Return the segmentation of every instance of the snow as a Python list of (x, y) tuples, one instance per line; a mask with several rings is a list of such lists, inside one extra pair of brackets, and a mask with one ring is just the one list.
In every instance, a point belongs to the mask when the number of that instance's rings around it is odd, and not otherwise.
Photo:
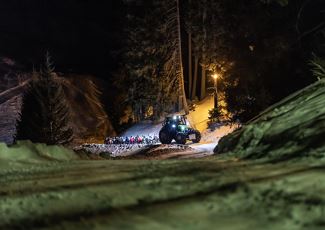
[(120, 156), (126, 157), (124, 156), (130, 156), (135, 154), (146, 146), (141, 144), (85, 144), (75, 148), (74, 150), (78, 151), (79, 150), (84, 150), (91, 153), (99, 156), (100, 154), (105, 152), (111, 154), (109, 155), (113, 157)]
[(201, 132), (206, 131), (208, 127), (207, 125), (209, 114), (208, 116), (208, 111), (212, 109), (214, 106), (214, 98), (211, 96), (209, 96), (197, 104), (196, 103), (195, 111), (190, 111), (190, 114), (188, 115), (188, 119), (192, 127), (200, 131)]
[(213, 96), (209, 96), (197, 104), (196, 103), (195, 111), (191, 111), (188, 117), (189, 122), (193, 128), (198, 129), (201, 133), (202, 137), (200, 143), (191, 145), (191, 147), (195, 149), (200, 152), (204, 152), (209, 154), (213, 154), (213, 150), (218, 143), (219, 140), (224, 136), (232, 132), (238, 125), (233, 125), (221, 124), (214, 130), (209, 130), (207, 123), (209, 119), (208, 111), (214, 108), (214, 100)]
[(200, 143), (191, 145), (192, 148), (195, 149), (200, 152), (204, 152), (210, 154), (208, 155), (213, 155), (213, 150), (216, 146), (221, 138), (227, 135), (235, 130), (238, 126), (239, 125), (221, 125), (214, 130), (206, 129), (201, 132), (202, 138), (200, 142)]
[(146, 122), (143, 122), (136, 124), (131, 127), (120, 136), (129, 136), (127, 137), (141, 135), (150, 136), (148, 135), (152, 136), (157, 135), (157, 137), (162, 126), (162, 122), (156, 123)]
[(233, 125), (225, 124), (221, 124), (214, 130), (206, 129), (201, 133), (202, 135), (201, 143), (218, 143), (219, 140), (223, 137), (227, 135), (232, 132), (240, 126), (237, 124)]
[(48, 146), (44, 144), (34, 144), (29, 141), (18, 141), (17, 144), (10, 147), (3, 143), (0, 143), (0, 157), (1, 167), (8, 166), (7, 162), (21, 162), (38, 163), (51, 160), (54, 161), (66, 161), (75, 160), (79, 158), (77, 156), (73, 151), (68, 149), (61, 146)]

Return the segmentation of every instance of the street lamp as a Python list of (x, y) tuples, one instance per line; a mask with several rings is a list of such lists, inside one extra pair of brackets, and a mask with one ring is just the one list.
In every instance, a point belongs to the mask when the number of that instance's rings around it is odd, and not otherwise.
[(214, 94), (214, 108), (217, 109), (218, 107), (218, 95), (217, 86), (217, 82), (219, 75), (216, 73), (215, 72), (212, 76), (214, 80), (214, 91), (215, 89)]

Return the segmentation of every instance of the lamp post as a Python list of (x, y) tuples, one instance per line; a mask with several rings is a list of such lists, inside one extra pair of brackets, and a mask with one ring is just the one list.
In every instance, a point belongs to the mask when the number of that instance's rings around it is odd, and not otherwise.
[(218, 95), (217, 86), (218, 74), (216, 73), (215, 72), (212, 76), (214, 80), (214, 91), (215, 89), (214, 94), (214, 108), (217, 109), (218, 107)]

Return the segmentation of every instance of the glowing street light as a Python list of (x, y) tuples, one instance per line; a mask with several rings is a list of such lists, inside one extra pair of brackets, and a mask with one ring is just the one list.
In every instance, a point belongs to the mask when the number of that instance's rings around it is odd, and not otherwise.
[(218, 107), (218, 96), (217, 85), (217, 81), (219, 77), (220, 76), (216, 73), (215, 72), (212, 76), (212, 77), (214, 80), (214, 90), (215, 88), (214, 95), (214, 108), (217, 109)]

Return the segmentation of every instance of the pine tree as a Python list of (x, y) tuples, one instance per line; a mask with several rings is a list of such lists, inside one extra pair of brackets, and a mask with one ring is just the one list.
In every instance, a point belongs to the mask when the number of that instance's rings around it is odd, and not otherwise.
[(319, 56), (314, 56), (313, 60), (310, 63), (312, 67), (312, 71), (314, 76), (319, 80), (321, 79), (325, 79), (325, 59), (323, 58), (317, 57)]
[(321, 79), (325, 79), (325, 34), (325, 29), (322, 29), (322, 30), (318, 32), (316, 37), (315, 42), (315, 43), (319, 45), (315, 48), (315, 52), (311, 61), (310, 62), (311, 69), (314, 77), (315, 77), (319, 80)]
[[(140, 3), (138, 2), (130, 1), (128, 5), (133, 13), (128, 15), (129, 21), (127, 31), (128, 39), (124, 54), (125, 61), (122, 67), (125, 74), (120, 74), (116, 82), (124, 88), (128, 88), (127, 102), (132, 108), (134, 115), (134, 120), (139, 121), (143, 119), (146, 112), (149, 108), (153, 108), (153, 118), (157, 119), (165, 112), (175, 112), (176, 105), (179, 105), (179, 109), (184, 109), (187, 113), (187, 107), (185, 94), (181, 54), (180, 31), (180, 23), (178, 2), (172, 1), (161, 1), (155, 0)], [(137, 11), (140, 5), (142, 10)]]
[(49, 55), (46, 55), (46, 60), (45, 67), (39, 72), (33, 72), (33, 78), (26, 93), (23, 98), (23, 106), (20, 119), (18, 122), (16, 140), (31, 140), (32, 142), (45, 143), (49, 145), (62, 144), (66, 144), (72, 141), (73, 132), (71, 128), (68, 124), (69, 120), (69, 109), (63, 89), (58, 81), (54, 77), (54, 69), (52, 66)]

